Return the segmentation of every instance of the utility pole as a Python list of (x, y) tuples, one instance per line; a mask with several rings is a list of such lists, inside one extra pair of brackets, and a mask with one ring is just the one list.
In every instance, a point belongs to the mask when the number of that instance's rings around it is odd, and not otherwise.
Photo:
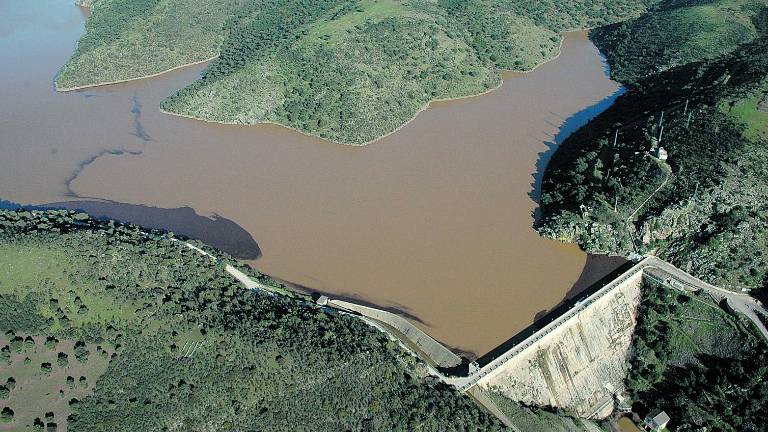
[(690, 124), (691, 119), (693, 111), (690, 111), (688, 114), (687, 122), (686, 125), (686, 129), (688, 129)]
[(664, 128), (664, 127), (662, 124), (660, 131), (658, 139), (658, 144), (660, 145), (662, 141), (662, 136)]
[(689, 100), (690, 99), (686, 99), (686, 101), (684, 109), (684, 115), (686, 114), (688, 110)]
[(614, 149), (616, 147), (617, 143), (618, 134), (619, 130), (617, 129), (616, 128), (615, 135), (613, 145)]
[(658, 127), (662, 127), (664, 115), (664, 111), (662, 111), (661, 114)]

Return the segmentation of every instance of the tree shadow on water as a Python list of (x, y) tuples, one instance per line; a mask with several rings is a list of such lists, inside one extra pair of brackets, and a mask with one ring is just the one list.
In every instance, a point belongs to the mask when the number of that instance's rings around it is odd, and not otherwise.
[[(585, 108), (564, 120), (562, 124), (558, 126), (559, 130), (557, 134), (551, 140), (544, 143), (548, 149), (539, 153), (535, 171), (532, 175), (531, 191), (529, 193), (529, 197), (538, 204), (541, 194), (541, 187), (544, 174), (547, 166), (552, 157), (562, 143), (572, 134), (612, 106), (617, 99), (627, 91), (624, 87), (620, 87), (613, 94), (595, 104)], [(539, 219), (541, 211), (540, 206), (536, 206), (532, 215), (534, 223)]]
[(172, 231), (187, 237), (197, 239), (215, 248), (223, 251), (239, 259), (254, 260), (259, 258), (262, 254), (258, 244), (246, 230), (231, 220), (219, 215), (209, 217), (198, 215), (191, 207), (183, 207), (170, 209), (140, 205), (128, 204), (111, 201), (73, 201), (57, 202), (34, 206), (28, 206), (6, 201), (0, 200), (0, 209), (17, 209), (23, 207), (29, 209), (66, 209), (83, 211), (96, 218), (105, 219), (113, 219), (121, 222), (135, 224), (146, 228)]

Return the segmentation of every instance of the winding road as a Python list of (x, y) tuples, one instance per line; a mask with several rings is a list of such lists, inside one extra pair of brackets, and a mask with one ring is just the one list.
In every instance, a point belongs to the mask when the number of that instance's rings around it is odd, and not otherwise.
[[(683, 291), (704, 292), (711, 296), (717, 301), (725, 301), (734, 312), (741, 314), (752, 322), (763, 337), (768, 341), (768, 330), (759, 316), (768, 317), (768, 313), (762, 303), (747, 294), (729, 291), (707, 283), (654, 256), (648, 256), (588, 297), (578, 302), (569, 310), (538, 331), (483, 367), (475, 370), (465, 377), (449, 377), (439, 372), (432, 366), (434, 359), (427, 360), (427, 366), (431, 374), (445, 383), (470, 396), (479, 404), (501, 419), (504, 424), (516, 431), (520, 431), (506, 415), (481, 391), (473, 393), (472, 389), (480, 380), (502, 367), (510, 360), (522, 352), (534, 347), (559, 327), (591, 306), (602, 297), (629, 282), (637, 281), (637, 278), (648, 277), (675, 289)], [(248, 289), (272, 291), (270, 287), (252, 279), (246, 274), (232, 266), (227, 264), (224, 269)], [(408, 335), (396, 334), (374, 322), (370, 322), (367, 317), (360, 317), (365, 321), (399, 340), (405, 337), (409, 339), (400, 343), (413, 342)], [(218, 263), (217, 257), (187, 242), (172, 239)], [(418, 349), (418, 354), (407, 346), (402, 346), (420, 356), (427, 354)], [(423, 334), (442, 349), (448, 350), (425, 334)]]
[(766, 340), (768, 340), (768, 330), (758, 316), (768, 317), (768, 312), (761, 302), (747, 294), (727, 290), (707, 283), (689, 274), (666, 262), (654, 257), (650, 257), (645, 270), (651, 276), (675, 288), (682, 290), (701, 290), (718, 300), (726, 300), (728, 304), (733, 310), (746, 316), (756, 327)]

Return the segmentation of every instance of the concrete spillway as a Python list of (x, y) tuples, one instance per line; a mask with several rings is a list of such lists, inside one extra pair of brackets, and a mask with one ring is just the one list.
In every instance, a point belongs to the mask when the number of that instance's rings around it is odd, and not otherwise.
[(512, 399), (531, 405), (559, 407), (573, 412), (582, 417), (601, 417), (601, 407), (611, 413), (614, 392), (622, 388), (627, 367), (627, 358), (631, 345), (635, 324), (636, 309), (640, 302), (641, 295), (642, 271), (637, 271), (606, 291), (587, 300), (572, 313), (567, 313), (550, 328), (546, 329), (525, 342), (507, 359), (477, 380), (475, 384), (481, 388), (497, 390)]
[(623, 389), (636, 321), (636, 311), (641, 299), (641, 288), (644, 277), (651, 278), (679, 290), (702, 290), (716, 298), (726, 300), (733, 311), (749, 319), (768, 340), (768, 331), (757, 316), (765, 311), (760, 302), (746, 295), (729, 291), (710, 285), (655, 257), (647, 257), (606, 285), (600, 288), (557, 318), (466, 378), (446, 379), (452, 384), (465, 391), (477, 386), (481, 389), (498, 391), (511, 399), (533, 405), (558, 407), (586, 418), (603, 418), (613, 410), (614, 395)]
[(463, 360), (457, 355), (402, 317), (386, 311), (340, 300), (328, 300), (328, 305), (341, 310), (353, 312), (373, 320), (385, 326), (385, 329), (418, 354), (428, 363), (434, 366), (442, 368), (451, 368), (460, 365)]

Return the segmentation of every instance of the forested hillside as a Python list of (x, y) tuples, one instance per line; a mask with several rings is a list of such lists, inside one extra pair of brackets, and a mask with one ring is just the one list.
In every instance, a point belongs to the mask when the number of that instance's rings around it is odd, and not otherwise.
[(606, 24), (636, 16), (659, 0), (552, 0), (528, 3), (517, 0), (267, 0), (263, 1), (241, 0), (94, 0), (93, 13), (75, 53), (56, 79), (59, 90), (152, 75), (183, 64), (218, 56), (198, 80), (161, 103), (167, 112), (213, 121), (244, 124), (274, 122), (333, 141), (350, 144), (365, 144), (401, 127), (431, 100), (476, 95), (500, 85), (499, 69), (527, 70), (557, 55), (562, 31)]
[(764, 342), (750, 323), (728, 313), (705, 295), (689, 295), (651, 282), (644, 287), (642, 300), (638, 310), (638, 321), (633, 342), (633, 355), (627, 383), (636, 411), (643, 415), (658, 409), (666, 411), (672, 419), (669, 429), (681, 432), (703, 430), (737, 432), (755, 432), (768, 430), (764, 415), (765, 407), (768, 403), (768, 351)]
[(22, 430), (117, 431), (200, 431), (223, 430), (282, 431), (499, 431), (499, 424), (458, 393), (427, 378), (419, 363), (382, 334), (355, 318), (329, 313), (297, 298), (244, 290), (223, 268), (166, 235), (112, 222), (94, 221), (85, 214), (68, 211), (1, 211), (0, 222), (0, 430)]
[(592, 35), (595, 42), (606, 55), (611, 65), (613, 77), (621, 82), (630, 83), (649, 75), (693, 62), (715, 58), (723, 54), (730, 53), (740, 45), (754, 39), (758, 32), (751, 18), (766, 4), (761, 0), (665, 0), (649, 13), (635, 19), (596, 29)]
[[(768, 91), (768, 12), (765, 1), (741, 2), (740, 13), (750, 13), (755, 36), (747, 42), (724, 49), (729, 52), (715, 58), (696, 61), (654, 74), (644, 65), (653, 64), (659, 58), (652, 56), (637, 60), (632, 52), (605, 42), (609, 58), (620, 66), (617, 75), (633, 77), (627, 82), (629, 90), (615, 105), (565, 141), (553, 157), (545, 173), (541, 202), (543, 212), (537, 228), (543, 235), (565, 241), (577, 242), (590, 251), (627, 255), (653, 253), (717, 285), (734, 288), (758, 288), (766, 286), (768, 238), (768, 113), (761, 107)], [(595, 32), (599, 41), (620, 40), (624, 25)], [(712, 38), (708, 26), (688, 25), (685, 31), (695, 33), (697, 40)], [(656, 38), (649, 46), (668, 52), (687, 49)], [(728, 4), (735, 8), (734, 2), (683, 2), (692, 8)], [(626, 24), (630, 27), (655, 20), (647, 16)], [(696, 53), (693, 58), (708, 57), (713, 51)], [(659, 158), (661, 147), (668, 152), (668, 159)], [(651, 14), (668, 12), (663, 8)]]

